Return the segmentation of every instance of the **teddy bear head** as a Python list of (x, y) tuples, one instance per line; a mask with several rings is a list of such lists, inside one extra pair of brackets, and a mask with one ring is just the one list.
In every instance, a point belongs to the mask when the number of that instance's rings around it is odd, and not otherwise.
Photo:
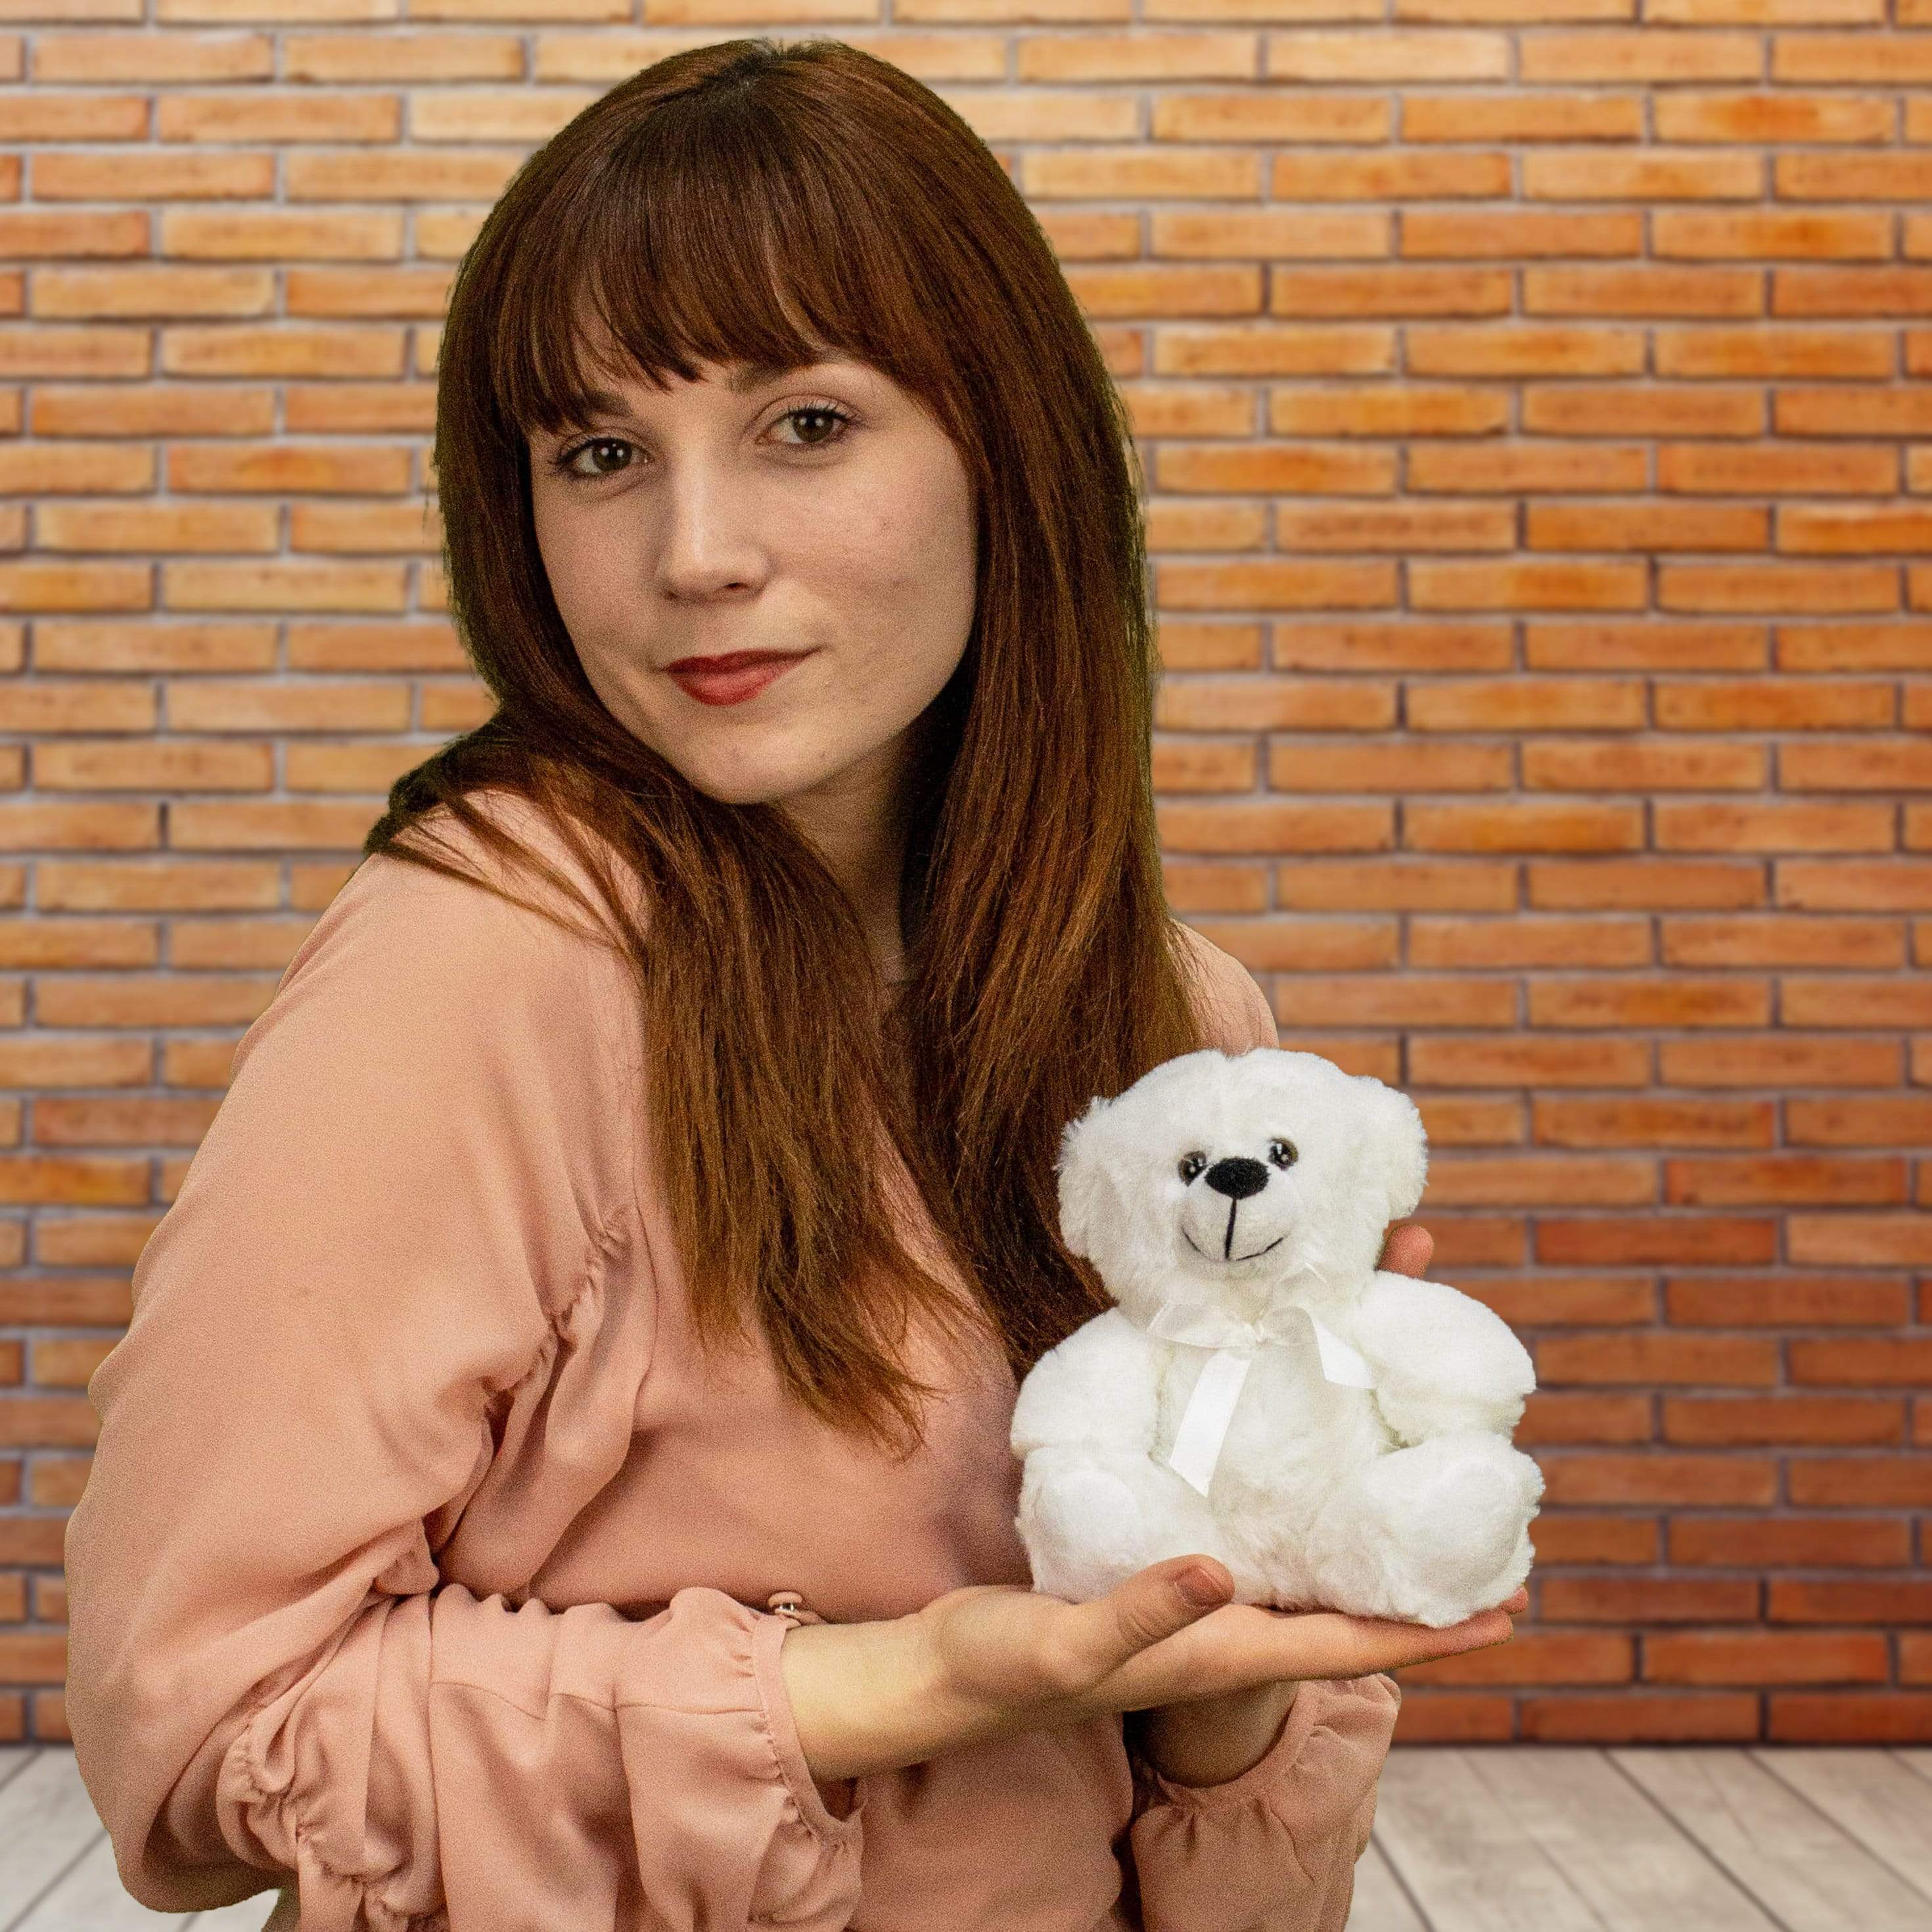
[(1062, 1236), (1072, 1251), (1091, 1262), (1122, 1310), (1144, 1327), (1163, 1305), (1208, 1306), (1244, 1321), (1258, 1320), (1274, 1306), (1367, 1287), (1390, 1221), (1411, 1213), (1424, 1192), (1427, 1147), (1419, 1112), (1407, 1096), (1371, 1077), (1352, 1076), (1318, 1054), (1264, 1047), (1233, 1055), (1213, 1047), (1165, 1060), (1114, 1099), (1097, 1098), (1063, 1131), (1057, 1165)]

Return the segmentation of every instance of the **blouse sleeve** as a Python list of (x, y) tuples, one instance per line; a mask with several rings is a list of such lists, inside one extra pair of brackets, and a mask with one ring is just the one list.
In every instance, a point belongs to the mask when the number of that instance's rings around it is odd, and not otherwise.
[(1244, 1774), (1221, 1784), (1196, 1787), (1172, 1783), (1132, 1752), (1136, 1811), (1129, 1834), (1144, 1932), (1345, 1932), (1352, 1900), (1355, 1864), (1370, 1843), (1380, 1776), (1399, 1710), (1401, 1691), (1392, 1676), (1376, 1673), (1349, 1679), (1306, 1679), (1300, 1684), (1280, 1736), (1267, 1755)]
[(632, 1076), (613, 1052), (607, 1000), (584, 962), (608, 955), (481, 889), (380, 854), (367, 859), (317, 922), (236, 1054), (230, 1088), (134, 1271), (133, 1319), (88, 1385), (100, 1426), (91, 1476), (66, 1529), (70, 1634), (66, 1708), (81, 1777), (110, 1834), (122, 1884), (142, 1904), (170, 1912), (214, 1908), (280, 1886), (275, 1922), (316, 1932), (761, 1924), (839, 1932), (857, 1906), (860, 1820), (832, 1815), (803, 1759), (778, 1662), (788, 1624), (710, 1587), (687, 1587), (643, 1618), (597, 1603), (552, 1608), (443, 1582), (436, 1561), (510, 1431), (542, 1435), (546, 1465), (598, 1488), (622, 1454), (572, 1430), (584, 1390), (606, 1377), (642, 1377), (653, 1324), (649, 1285), (606, 1297), (606, 1252), (630, 1202)]

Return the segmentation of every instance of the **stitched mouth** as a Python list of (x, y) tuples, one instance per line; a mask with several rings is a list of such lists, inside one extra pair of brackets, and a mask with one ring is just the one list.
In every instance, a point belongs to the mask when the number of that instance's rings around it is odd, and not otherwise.
[(1205, 1258), (1222, 1261), (1242, 1261), (1256, 1258), (1270, 1251), (1286, 1238), (1284, 1234), (1250, 1255), (1214, 1256), (1199, 1249), (1184, 1227), (1182, 1232), (1184, 1239), (1192, 1250)]

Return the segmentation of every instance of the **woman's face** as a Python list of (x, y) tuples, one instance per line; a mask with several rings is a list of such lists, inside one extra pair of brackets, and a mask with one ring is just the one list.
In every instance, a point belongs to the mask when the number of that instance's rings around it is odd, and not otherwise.
[[(556, 603), (590, 682), (612, 715), (703, 791), (727, 802), (790, 802), (806, 824), (825, 818), (850, 840), (854, 814), (890, 810), (915, 721), (945, 685), (962, 655), (974, 616), (976, 551), (971, 483), (958, 452), (932, 416), (894, 381), (869, 364), (840, 358), (774, 375), (708, 367), (661, 392), (638, 380), (623, 381), (591, 421), (562, 436), (535, 435), (530, 447), (535, 532)], [(704, 702), (716, 682), (688, 690), (668, 668), (686, 658), (745, 651), (806, 652), (777, 678), (737, 703)]]

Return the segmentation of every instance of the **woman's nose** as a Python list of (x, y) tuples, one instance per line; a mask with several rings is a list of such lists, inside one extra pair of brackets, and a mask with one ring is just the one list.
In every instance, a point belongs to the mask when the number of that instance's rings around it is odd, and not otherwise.
[(676, 474), (668, 471), (657, 484), (661, 499), (656, 508), (657, 574), (666, 592), (682, 600), (702, 600), (757, 583), (764, 569), (754, 506), (743, 493), (750, 486), (721, 477), (694, 458)]

